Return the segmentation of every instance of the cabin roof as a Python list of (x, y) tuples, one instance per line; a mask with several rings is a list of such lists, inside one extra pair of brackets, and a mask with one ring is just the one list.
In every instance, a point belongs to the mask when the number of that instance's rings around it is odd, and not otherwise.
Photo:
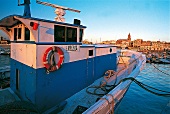
[(15, 17), (19, 17), (20, 18), (33, 20), (45, 22), (50, 23), (63, 25), (70, 26), (78, 27), (82, 28), (86, 28), (86, 26), (73, 24), (68, 23), (60, 22), (49, 20), (42, 19), (38, 18), (30, 17), (26, 17), (19, 15), (12, 15), (8, 16), (0, 20), (0, 27), (13, 27), (14, 26), (20, 22), (19, 20), (15, 19)]

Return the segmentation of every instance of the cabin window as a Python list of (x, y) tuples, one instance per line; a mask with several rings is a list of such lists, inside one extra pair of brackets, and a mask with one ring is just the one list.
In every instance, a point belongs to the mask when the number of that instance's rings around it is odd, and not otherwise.
[(55, 28), (54, 32), (55, 30), (54, 36), (55, 42), (65, 42), (65, 27), (63, 26), (56, 26), (55, 24)]
[(89, 56), (93, 56), (93, 50), (89, 50)]
[(14, 28), (14, 40), (17, 40), (17, 28)]
[(78, 29), (74, 28), (67, 27), (67, 40), (65, 41), (70, 42), (77, 42), (77, 30)]
[(21, 39), (21, 28), (18, 28), (18, 39)]
[(79, 42), (82, 42), (83, 33), (83, 29), (80, 29), (80, 33)]
[(22, 29), (20, 28), (14, 28), (14, 40), (21, 39), (21, 35)]
[(19, 76), (19, 71), (20, 70), (16, 69), (16, 90), (19, 90), (19, 80), (20, 74)]
[(74, 28), (62, 26), (55, 25), (54, 30), (54, 41), (57, 42), (77, 42), (77, 28)]
[(25, 40), (30, 40), (30, 30), (29, 29), (25, 27)]

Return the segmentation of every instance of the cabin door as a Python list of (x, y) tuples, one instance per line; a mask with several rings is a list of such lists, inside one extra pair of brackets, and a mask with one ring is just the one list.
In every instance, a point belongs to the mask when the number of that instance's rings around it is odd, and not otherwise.
[(86, 80), (87, 78), (86, 82), (88, 85), (94, 82), (94, 49), (93, 48), (88, 50), (86, 51), (88, 51), (87, 56), (88, 54), (87, 61), (87, 74), (86, 77), (87, 75)]

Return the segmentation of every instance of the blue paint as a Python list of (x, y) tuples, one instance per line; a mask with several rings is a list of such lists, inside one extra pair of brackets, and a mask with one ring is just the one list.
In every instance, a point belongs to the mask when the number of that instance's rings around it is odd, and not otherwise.
[(95, 45), (89, 45), (83, 44), (79, 47), (84, 48), (91, 47), (95, 47)]
[(47, 34), (54, 35), (54, 29), (50, 28), (46, 31)]
[[(98, 56), (94, 58), (90, 58), (73, 62), (68, 63), (64, 63), (60, 69), (49, 74), (46, 74), (46, 69), (44, 68), (34, 69), (15, 60), (11, 59), (11, 67), (14, 69), (11, 69), (11, 86), (12, 90), (21, 97), (21, 99), (25, 100), (29, 100), (38, 106), (39, 109), (43, 112), (47, 110), (48, 109), (60, 104), (61, 103), (66, 99), (78, 92), (92, 83), (97, 79), (101, 77), (102, 77), (106, 70), (111, 69), (115, 70), (116, 68), (116, 52), (115, 54), (111, 54), (102, 56)], [(20, 73), (20, 90), (17, 91), (15, 85), (16, 85), (15, 81), (16, 76), (15, 72), (16, 68), (19, 69)]]
[[(23, 16), (27, 17), (31, 17), (30, 6), (29, 4), (25, 3), (24, 4), (24, 12)], [(29, 2), (30, 2), (30, 1), (29, 0)]]
[[(82, 60), (78, 61), (69, 63), (62, 64), (64, 65), (58, 70), (49, 74), (46, 74), (46, 69), (44, 68), (38, 69), (37, 72), (37, 95), (36, 93), (37, 104), (41, 107), (39, 108), (45, 107), (45, 109), (45, 110), (52, 107), (61, 102), (69, 97), (87, 86), (92, 83), (92, 80), (89, 81), (89, 78), (87, 74), (92, 74), (92, 70), (87, 71), (87, 67), (91, 65), (89, 65), (87, 64), (87, 60)], [(44, 109), (42, 109), (40, 110), (44, 110)]]
[(111, 47), (109, 48), (114, 47), (118, 47), (114, 45), (106, 45), (102, 44), (104, 45), (100, 44), (102, 45), (95, 45), (95, 48), (102, 48)]
[[(35, 103), (35, 99), (36, 85), (36, 69), (32, 69), (34, 68), (28, 66), (13, 59), (10, 59), (11, 70), (9, 71), (11, 72), (10, 75), (11, 75), (10, 78), (10, 85), (11, 89), (22, 99), (25, 100), (29, 101), (28, 100), (32, 102), (33, 103)], [(19, 90), (16, 89), (16, 69), (18, 69), (20, 73), (19, 82)]]
[(102, 48), (107, 48), (116, 47), (118, 46), (110, 45), (98, 45), (94, 44), (90, 45), (86, 44), (82, 44), (81, 47), (84, 48), (89, 47)]
[(101, 77), (102, 74), (102, 77), (107, 70), (112, 70), (116, 71), (117, 67), (116, 63), (117, 59), (116, 61), (117, 57), (116, 59), (116, 54), (108, 54), (110, 55), (106, 55), (95, 57), (95, 64), (94, 62), (95, 66), (95, 74), (94, 78), (95, 80)]
[(9, 41), (12, 43), (19, 43), (32, 44), (36, 44), (36, 42), (34, 41), (19, 41), (13, 40), (15, 41)]
[(44, 28), (48, 29), (46, 32), (47, 34), (54, 35), (54, 29), (44, 26), (39, 26), (39, 28)]
[(83, 43), (79, 42), (37, 42), (36, 45), (81, 45)]

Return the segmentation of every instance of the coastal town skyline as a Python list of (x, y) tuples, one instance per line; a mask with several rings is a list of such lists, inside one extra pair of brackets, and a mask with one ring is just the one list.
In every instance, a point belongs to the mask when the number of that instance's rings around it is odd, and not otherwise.
[[(170, 6), (170, 1), (168, 0), (125, 0), (122, 1), (118, 0), (108, 0), (106, 3), (104, 0), (100, 0), (96, 2), (95, 0), (75, 0), (73, 4), (71, 1), (66, 1), (44, 0), (42, 1), (50, 2), (56, 4), (81, 10), (81, 13), (67, 12), (65, 17), (67, 23), (73, 23), (73, 18), (77, 18), (81, 20), (81, 24), (87, 26), (84, 35), (84, 39), (88, 39), (89, 41), (96, 42), (110, 40), (116, 40), (126, 38), (127, 34), (130, 33), (132, 34), (132, 39), (142, 39), (146, 41), (148, 40), (155, 41), (163, 41), (170, 42), (170, 24), (169, 20), (170, 16), (169, 10)], [(54, 20), (55, 15), (54, 12), (55, 9), (53, 8), (41, 5), (35, 3), (35, 1), (31, 0), (31, 7), (32, 17), (45, 18), (49, 20)], [(1, 19), (5, 16), (15, 14), (23, 15), (23, 11), (24, 7), (17, 7), (17, 0), (3, 0), (5, 1), (0, 1), (1, 13), (0, 17)], [(0, 35), (4, 36), (4, 34), (0, 31)], [(7, 8), (5, 4), (9, 4)], [(43, 9), (44, 13), (41, 13)], [(20, 1), (23, 2), (23, 0)]]

